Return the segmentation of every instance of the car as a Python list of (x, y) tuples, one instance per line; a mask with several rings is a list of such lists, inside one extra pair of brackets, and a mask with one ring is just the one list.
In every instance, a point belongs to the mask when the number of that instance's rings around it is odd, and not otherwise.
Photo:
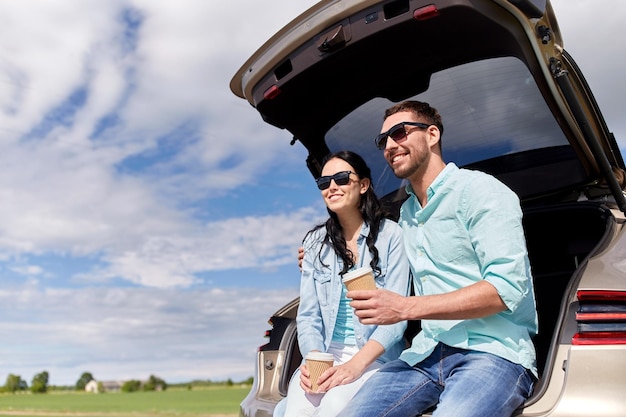
[[(407, 98), (429, 102), (441, 112), (446, 130), (442, 137), (443, 157), (461, 167), (489, 172), (511, 188), (520, 197), (539, 320), (539, 334), (534, 338), (540, 375), (531, 397), (514, 414), (522, 416), (626, 416), (626, 254), (624, 162), (615, 137), (609, 129), (579, 67), (564, 48), (556, 16), (549, 0), (323, 0), (304, 12), (269, 39), (235, 73), (229, 86), (234, 94), (251, 103), (264, 122), (293, 134), (292, 144), (307, 148), (306, 164), (313, 177), (318, 177), (324, 155), (345, 148), (360, 153), (371, 167), (377, 196), (397, 215), (406, 195), (403, 182), (394, 176), (372, 139), (380, 132), (384, 109)], [(279, 308), (269, 321), (268, 343), (259, 348), (253, 387), (241, 404), (240, 417), (271, 416), (276, 403), (286, 395), (289, 379), (301, 362), (295, 319), (298, 305), (298, 298)], [(419, 329), (419, 322), (411, 322), (407, 336)]]

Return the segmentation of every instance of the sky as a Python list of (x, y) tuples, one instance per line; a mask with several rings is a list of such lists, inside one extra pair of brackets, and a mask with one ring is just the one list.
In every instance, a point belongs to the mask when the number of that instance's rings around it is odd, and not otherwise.
[[(47, 370), (52, 385), (74, 385), (84, 371), (101, 380), (147, 379), (152, 374), (171, 384), (196, 380), (243, 380), (253, 375), (257, 347), (263, 344), (269, 316), (298, 293), (297, 248), (306, 231), (325, 217), (325, 210), (313, 180), (305, 166), (306, 153), (301, 145), (290, 146), (291, 135), (265, 124), (253, 107), (230, 92), (229, 83), (235, 72), (263, 42), (314, 2), (310, 0), (273, 0), (240, 2), (208, 0), (54, 0), (0, 0), (0, 341), (0, 386), (9, 374), (20, 375), (29, 385), (36, 374)], [(552, 0), (566, 48), (580, 66), (623, 152), (626, 147), (626, 82), (625, 32), (626, 4), (623, 0)]]

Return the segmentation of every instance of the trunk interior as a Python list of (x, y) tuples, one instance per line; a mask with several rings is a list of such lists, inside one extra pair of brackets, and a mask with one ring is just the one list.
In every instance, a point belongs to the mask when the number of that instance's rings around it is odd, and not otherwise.
[[(565, 310), (571, 286), (576, 284), (580, 269), (585, 267), (587, 257), (603, 249), (604, 236), (613, 230), (613, 216), (606, 206), (591, 202), (583, 203), (579, 202), (526, 210), (524, 214), (524, 225), (530, 262), (532, 270), (539, 323), (539, 331), (534, 340), (537, 356), (537, 362), (540, 378), (550, 367), (550, 349), (553, 341), (558, 344), (555, 333), (558, 329), (559, 315)], [(535, 392), (541, 391), (541, 379), (535, 388)]]

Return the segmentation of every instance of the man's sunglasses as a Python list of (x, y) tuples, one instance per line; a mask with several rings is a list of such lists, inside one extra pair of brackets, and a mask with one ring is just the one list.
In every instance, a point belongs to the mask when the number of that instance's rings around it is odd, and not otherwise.
[(315, 180), (319, 189), (322, 190), (329, 188), (332, 179), (339, 186), (347, 185), (350, 181), (350, 175), (354, 172), (348, 171), (342, 171), (330, 176), (321, 176)]
[(388, 130), (377, 135), (374, 141), (377, 147), (382, 150), (386, 147), (387, 139), (389, 137), (395, 142), (399, 142), (406, 138), (407, 134), (405, 127), (405, 125), (414, 126), (426, 129), (430, 126), (429, 124), (417, 122), (402, 122), (393, 126)]

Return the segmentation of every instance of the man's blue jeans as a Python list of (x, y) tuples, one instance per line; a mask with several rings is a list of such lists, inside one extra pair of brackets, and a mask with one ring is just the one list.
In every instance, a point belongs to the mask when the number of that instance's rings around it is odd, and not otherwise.
[(431, 415), (441, 417), (509, 417), (530, 396), (534, 382), (534, 375), (523, 367), (492, 354), (450, 347), (440, 343), (428, 358), (412, 367), (403, 361), (397, 360), (387, 363), (368, 380), (338, 417), (415, 417), (435, 407)]

